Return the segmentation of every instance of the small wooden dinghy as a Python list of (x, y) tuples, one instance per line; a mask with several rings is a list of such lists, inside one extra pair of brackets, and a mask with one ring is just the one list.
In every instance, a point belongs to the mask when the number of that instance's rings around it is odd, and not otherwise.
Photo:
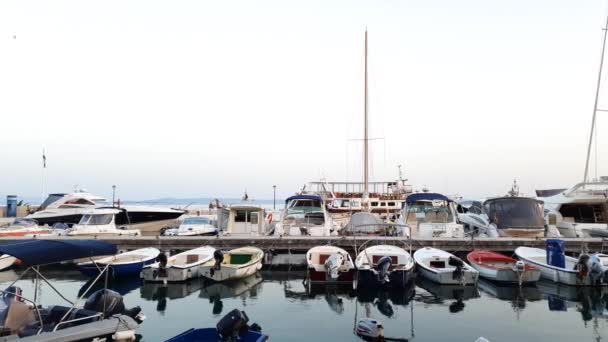
[[(547, 251), (544, 249), (525, 247), (519, 247), (514, 251), (518, 258), (534, 266), (540, 270), (542, 278), (548, 279), (557, 283), (561, 283), (569, 285), (581, 285), (585, 286), (598, 285), (607, 285), (602, 282), (608, 269), (608, 255), (604, 254), (584, 255), (578, 258), (569, 257), (564, 255), (564, 267), (550, 265), (547, 261)], [(598, 277), (594, 280), (591, 275), (593, 271), (594, 265), (598, 268)], [(600, 273), (604, 273), (604, 275), (599, 275)]]
[(494, 281), (506, 283), (521, 284), (528, 284), (537, 282), (540, 278), (541, 273), (539, 269), (516, 259), (505, 256), (501, 254), (489, 251), (472, 251), (467, 255), (467, 259), (470, 265), (479, 272), (481, 277)]
[(215, 248), (208, 246), (204, 246), (177, 254), (163, 260), (164, 254), (159, 255), (160, 261), (146, 266), (142, 269), (141, 276), (145, 281), (168, 282), (176, 282), (183, 281), (201, 276), (201, 272), (204, 264), (213, 259)]
[(413, 277), (415, 264), (410, 254), (404, 249), (400, 247), (392, 245), (375, 245), (367, 248), (360, 252), (355, 261), (358, 277), (357, 287), (370, 287), (377, 288), (377, 286), (395, 288), (404, 288)]
[(442, 250), (429, 247), (425, 247), (414, 252), (414, 260), (418, 266), (417, 268), (420, 274), (424, 277), (440, 284), (453, 285), (471, 285), (475, 284), (479, 275), (479, 272), (459, 258), (450, 253)]
[(201, 275), (206, 278), (215, 281), (221, 281), (244, 278), (252, 275), (262, 268), (262, 261), (265, 253), (260, 249), (256, 247), (252, 247), (248, 246), (234, 249), (225, 253), (217, 252), (213, 259), (204, 264), (201, 270)]
[(311, 282), (352, 282), (354, 278), (355, 268), (353, 261), (348, 252), (341, 248), (333, 246), (317, 246), (310, 249), (306, 254), (306, 258), (308, 270), (308, 278)]
[(159, 255), (160, 251), (155, 248), (143, 248), (112, 256), (106, 257), (92, 261), (78, 263), (77, 265), (80, 272), (90, 277), (98, 275), (105, 267), (109, 265), (109, 269), (110, 275), (114, 278), (139, 275), (144, 266), (154, 263), (156, 257)]

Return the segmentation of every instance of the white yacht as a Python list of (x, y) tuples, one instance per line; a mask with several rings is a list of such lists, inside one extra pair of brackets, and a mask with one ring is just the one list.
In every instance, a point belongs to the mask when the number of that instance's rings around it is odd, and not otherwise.
[(184, 218), (178, 228), (169, 229), (164, 232), (164, 236), (189, 236), (212, 235), (216, 235), (218, 230), (213, 224), (211, 219), (207, 217), (197, 216), (189, 216)]
[[(70, 225), (79, 223), (85, 212), (95, 208), (110, 207), (105, 198), (97, 196), (83, 190), (77, 190), (72, 193), (58, 193), (50, 194), (47, 199), (43, 202), (36, 212), (25, 217), (34, 220), (40, 225), (47, 225), (51, 226), (57, 223), (61, 223)], [(150, 206), (129, 205), (119, 207), (124, 211), (124, 215), (118, 215), (116, 225), (139, 225), (137, 228), (143, 232), (158, 233), (160, 229), (175, 222), (177, 218), (183, 215), (186, 211), (177, 209)]]
[(114, 208), (105, 208), (103, 209), (90, 209), (84, 213), (79, 223), (74, 225), (70, 228), (65, 230), (65, 235), (72, 236), (138, 236), (142, 234), (139, 229), (126, 229), (125, 227), (117, 228), (116, 221), (116, 217), (124, 211)]
[(590, 182), (580, 183), (569, 189), (565, 190), (557, 190), (552, 193), (545, 191), (537, 191), (537, 195), (544, 195), (547, 197), (541, 197), (545, 203), (546, 223), (549, 227), (555, 227), (563, 237), (608, 237), (608, 177), (603, 177), (597, 182)]
[(411, 231), (412, 237), (426, 239), (437, 237), (460, 238), (464, 238), (464, 230), (463, 225), (457, 222), (457, 216), (454, 202), (442, 194), (426, 192), (410, 194), (406, 200), (406, 205), (403, 211), (403, 219), (406, 225)]
[(285, 200), (285, 208), (281, 213), (279, 221), (275, 225), (274, 234), (281, 236), (328, 236), (337, 230), (337, 226), (333, 222), (332, 218), (325, 208), (324, 202), (323, 198), (317, 195), (296, 195), (290, 197)]
[(544, 237), (545, 232), (543, 202), (534, 198), (524, 197), (508, 197), (503, 197), (491, 198), (484, 201), (473, 202), (465, 211), (458, 213), (458, 219), (465, 227), (467, 231), (472, 234), (487, 237), (518, 237), (529, 238)]

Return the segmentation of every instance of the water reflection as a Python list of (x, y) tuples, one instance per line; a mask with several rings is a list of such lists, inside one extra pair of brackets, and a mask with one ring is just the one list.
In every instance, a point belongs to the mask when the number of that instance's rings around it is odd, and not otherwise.
[(480, 297), (477, 286), (440, 285), (423, 277), (417, 277), (416, 281), (416, 285), (428, 292), (417, 295), (416, 300), (431, 305), (445, 305), (449, 301), (448, 308), (451, 313), (457, 313), (463, 311), (465, 307), (465, 301), (470, 299)]
[(525, 286), (519, 287), (519, 286), (499, 284), (485, 279), (478, 279), (478, 286), (481, 291), (499, 299), (504, 301), (508, 301), (515, 312), (518, 313), (525, 309), (527, 301), (538, 301), (542, 299), (542, 292), (534, 285)]
[(414, 297), (415, 293), (415, 281), (410, 281), (405, 288), (396, 289), (370, 288), (357, 288), (357, 299), (359, 303), (368, 304), (372, 305), (384, 316), (390, 318), (394, 316), (395, 311), (393, 306), (407, 306)]
[[(107, 288), (117, 292), (123, 296), (137, 289), (142, 285), (142, 280), (138, 277), (127, 277), (116, 279), (108, 280)], [(82, 296), (88, 289), (88, 294), (90, 294), (105, 287), (105, 279), (101, 278), (96, 282), (94, 284), (94, 277), (85, 282), (80, 288), (78, 292), (78, 297)]]

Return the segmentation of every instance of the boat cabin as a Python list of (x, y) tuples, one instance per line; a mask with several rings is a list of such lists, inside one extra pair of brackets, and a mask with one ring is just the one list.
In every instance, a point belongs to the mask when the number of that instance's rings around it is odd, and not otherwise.
[(444, 195), (436, 193), (423, 192), (425, 193), (416, 193), (411, 195), (406, 198), (406, 203), (403, 214), (405, 225), (409, 226), (415, 236), (424, 238), (441, 237), (464, 237), (464, 231), (463, 226), (457, 222), (456, 208), (455, 203)]
[(218, 228), (223, 234), (238, 235), (265, 235), (267, 226), (265, 220), (265, 211), (261, 206), (253, 204), (235, 204), (223, 209), (218, 214)]

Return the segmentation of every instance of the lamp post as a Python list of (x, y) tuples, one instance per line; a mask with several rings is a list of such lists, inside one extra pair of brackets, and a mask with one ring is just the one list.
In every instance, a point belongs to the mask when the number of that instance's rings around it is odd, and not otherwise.
[(273, 210), (276, 210), (276, 185), (273, 185)]
[(115, 195), (116, 185), (112, 185), (112, 192), (113, 190), (112, 199), (112, 207), (116, 206), (115, 205)]

